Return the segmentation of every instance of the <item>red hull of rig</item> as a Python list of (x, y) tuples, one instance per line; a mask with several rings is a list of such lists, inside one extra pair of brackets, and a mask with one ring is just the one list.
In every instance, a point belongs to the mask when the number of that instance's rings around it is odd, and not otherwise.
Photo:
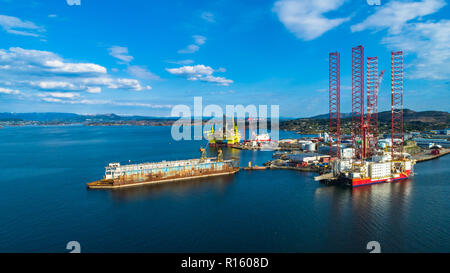
[(369, 178), (363, 179), (354, 179), (351, 181), (351, 185), (352, 187), (356, 187), (374, 184), (389, 182), (394, 182), (396, 181), (408, 179), (409, 176), (411, 171), (409, 170), (407, 171), (405, 171), (405, 173), (400, 174), (399, 177), (393, 178), (373, 179)]

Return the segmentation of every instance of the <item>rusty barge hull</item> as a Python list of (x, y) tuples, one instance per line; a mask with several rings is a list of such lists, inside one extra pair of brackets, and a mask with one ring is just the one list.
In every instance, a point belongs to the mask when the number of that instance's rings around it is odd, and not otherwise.
[(88, 189), (112, 189), (130, 187), (153, 184), (157, 184), (162, 183), (196, 179), (208, 177), (220, 176), (227, 175), (232, 175), (239, 171), (239, 168), (228, 168), (230, 169), (217, 171), (218, 170), (203, 170), (200, 172), (195, 172), (188, 174), (180, 174), (169, 176), (160, 176), (156, 175), (150, 176), (145, 177), (139, 176), (124, 177), (119, 179), (104, 179), (88, 183), (87, 184)]

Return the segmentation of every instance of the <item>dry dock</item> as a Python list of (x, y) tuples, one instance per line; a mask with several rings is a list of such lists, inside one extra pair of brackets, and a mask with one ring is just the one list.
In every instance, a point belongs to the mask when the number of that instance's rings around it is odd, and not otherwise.
[(173, 161), (151, 162), (136, 164), (122, 165), (119, 163), (110, 163), (105, 169), (105, 174), (102, 180), (87, 183), (87, 187), (91, 189), (107, 189), (136, 186), (140, 185), (192, 179), (198, 178), (233, 174), (239, 171), (234, 160), (224, 160), (220, 157), (216, 158), (207, 158), (202, 156), (200, 159), (194, 159)]
[(137, 186), (151, 184), (155, 184), (185, 180), (198, 179), (198, 178), (211, 177), (217, 176), (230, 175), (234, 174), (239, 171), (239, 167), (234, 169), (226, 172), (212, 173), (198, 175), (186, 177), (174, 177), (164, 178), (157, 180), (132, 180), (120, 181), (109, 179), (105, 179), (88, 183), (87, 182), (88, 189), (111, 189)]

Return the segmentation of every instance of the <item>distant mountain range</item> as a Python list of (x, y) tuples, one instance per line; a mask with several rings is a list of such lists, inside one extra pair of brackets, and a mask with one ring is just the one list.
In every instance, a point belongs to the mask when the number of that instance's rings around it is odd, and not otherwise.
[[(433, 129), (442, 129), (450, 127), (450, 113), (443, 111), (424, 111), (418, 112), (408, 109), (404, 109), (403, 113), (404, 127), (404, 131), (421, 131)], [(306, 118), (294, 119), (280, 122), (280, 129), (291, 131), (297, 131), (305, 133), (309, 133), (324, 132), (328, 131), (329, 121), (329, 114), (324, 114)], [(391, 111), (384, 111), (378, 113), (379, 128), (381, 132), (388, 132), (391, 127)], [(350, 133), (349, 129), (351, 126), (351, 113), (341, 113), (341, 128), (344, 133)]]
[[(131, 125), (164, 126), (171, 125), (179, 118), (173, 117), (127, 116), (122, 116), (114, 114), (105, 114), (85, 115), (70, 113), (46, 112), (48, 113), (0, 113), (0, 125), (52, 125), (75, 124), (81, 124), (93, 126)], [(450, 127), (450, 113), (442, 111), (426, 111), (418, 112), (408, 109), (404, 109), (404, 126), (406, 130), (418, 130), (441, 129)], [(280, 119), (280, 129), (295, 131), (305, 131), (309, 132), (326, 131), (328, 127), (328, 113), (307, 118), (289, 119)], [(384, 111), (379, 113), (379, 128), (384, 131), (389, 130), (391, 122), (391, 111)], [(341, 113), (341, 126), (345, 131), (351, 122), (351, 113)], [(204, 117), (203, 120), (205, 122), (211, 118)]]
[[(421, 122), (442, 124), (443, 123), (450, 123), (450, 113), (443, 111), (424, 111), (418, 112), (408, 109), (403, 109), (403, 117), (405, 122)], [(378, 118), (380, 122), (391, 122), (391, 111), (384, 111), (378, 113)], [(305, 119), (328, 119), (330, 114), (323, 114), (315, 116)], [(341, 113), (341, 119), (351, 118), (351, 113)]]
[(0, 113), (0, 121), (27, 121), (50, 122), (72, 122), (74, 123), (90, 121), (111, 121), (150, 120), (168, 120), (175, 119), (170, 117), (157, 117), (135, 116), (121, 116), (114, 114), (103, 114), (87, 115), (83, 115), (72, 113), (46, 112), (44, 113)]

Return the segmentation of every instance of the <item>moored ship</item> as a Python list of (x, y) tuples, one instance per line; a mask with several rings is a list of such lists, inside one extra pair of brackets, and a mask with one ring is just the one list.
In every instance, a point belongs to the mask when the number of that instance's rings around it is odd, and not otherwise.
[(87, 183), (87, 187), (91, 189), (109, 189), (134, 186), (157, 183), (183, 180), (214, 176), (229, 175), (233, 174), (239, 171), (234, 160), (222, 160), (222, 156), (221, 151), (216, 158), (206, 158), (203, 150), (201, 159), (193, 159), (174, 161), (167, 161), (148, 163), (122, 165), (119, 163), (110, 163), (105, 169), (105, 174), (102, 180)]
[(332, 165), (333, 171), (333, 175), (337, 181), (349, 186), (354, 187), (386, 182), (392, 182), (406, 179), (413, 174), (413, 168), (415, 161), (408, 158), (403, 158), (392, 160), (389, 154), (385, 154), (382, 156), (374, 156), (371, 161), (367, 161), (337, 160), (333, 161)]

